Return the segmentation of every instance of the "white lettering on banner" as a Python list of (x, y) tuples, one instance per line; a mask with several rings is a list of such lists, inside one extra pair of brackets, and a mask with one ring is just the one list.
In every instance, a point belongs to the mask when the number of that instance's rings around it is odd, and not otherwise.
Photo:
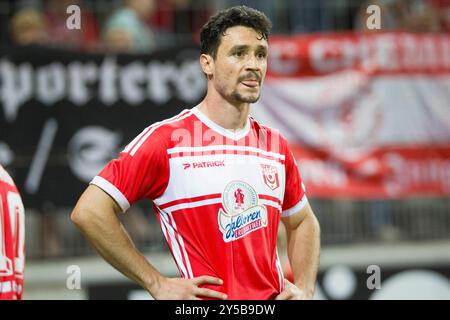
[(99, 82), (99, 93), (100, 101), (108, 105), (115, 103), (118, 99), (117, 95), (117, 91), (115, 88), (115, 82), (117, 81), (118, 67), (115, 58), (111, 57), (106, 57), (100, 67)]
[(177, 84), (176, 89), (179, 95), (182, 99), (186, 101), (193, 102), (198, 99), (198, 93), (204, 91), (205, 89), (204, 77), (202, 75), (201, 78), (198, 74), (199, 67), (197, 62), (193, 63), (190, 61), (184, 61), (180, 67), (180, 73), (176, 72), (173, 81)]
[[(69, 99), (77, 105), (80, 106), (84, 104), (89, 101), (93, 97), (89, 90), (88, 85), (94, 83), (98, 75), (98, 71), (97, 67), (94, 63), (90, 63), (84, 64), (80, 62), (73, 62), (68, 67), (68, 74), (69, 80), (72, 85), (68, 89), (68, 93)], [(64, 83), (64, 80), (62, 79), (61, 83)], [(62, 95), (59, 99), (63, 99)]]
[(417, 186), (434, 184), (439, 185), (447, 192), (450, 191), (450, 160), (412, 160), (403, 158), (400, 154), (388, 153), (383, 158), (392, 174), (385, 175), (384, 187), (389, 195), (395, 195), (409, 189)]
[(301, 161), (301, 171), (303, 180), (308, 184), (309, 183), (317, 185), (325, 185), (338, 188), (344, 188), (348, 182), (348, 178), (342, 165), (336, 162), (319, 160), (303, 159)]
[(297, 43), (293, 42), (278, 42), (271, 44), (270, 50), (269, 61), (270, 68), (275, 72), (287, 75), (290, 74), (294, 74), (299, 71), (301, 66), (300, 62)]
[(164, 103), (170, 99), (170, 88), (165, 85), (167, 81), (171, 78), (171, 76), (174, 72), (173, 65), (165, 63), (156, 62), (150, 65), (148, 71), (150, 78), (153, 80), (149, 81), (149, 85), (148, 90), (152, 97), (153, 96), (156, 102), (160, 103)]
[(32, 96), (33, 80), (32, 81), (33, 70), (30, 63), (24, 63), (17, 67), (7, 60), (0, 60), (0, 77), (1, 81), (0, 92), (0, 100), (2, 103), (6, 120), (10, 122), (14, 121), (17, 115), (19, 107), (27, 101)]
[(65, 80), (65, 73), (64, 66), (60, 63), (53, 63), (38, 69), (36, 73), (37, 87), (37, 99), (47, 105), (53, 104), (64, 96), (65, 92), (65, 88), (64, 84)]
[(141, 103), (145, 100), (144, 90), (142, 86), (145, 81), (145, 67), (143, 63), (139, 62), (133, 62), (126, 68), (122, 69), (119, 77), (122, 91), (121, 93), (123, 97), (126, 102), (132, 105), (136, 105)]
[[(396, 53), (398, 48), (396, 44), (396, 40), (397, 38), (393, 35), (382, 35), (376, 38), (375, 46), (376, 52), (375, 61), (379, 61), (377, 67), (387, 71), (391, 71), (397, 69), (400, 65), (399, 61), (399, 57)], [(366, 57), (360, 56), (363, 61), (368, 59)]]
[(40, 184), (48, 159), (50, 155), (53, 143), (55, 139), (58, 128), (58, 123), (55, 119), (51, 118), (45, 122), (42, 132), (37, 145), (35, 154), (33, 157), (27, 177), (25, 181), (24, 186), (26, 191), (31, 194), (35, 194), (39, 189)]
[(69, 165), (74, 175), (82, 181), (89, 182), (109, 161), (114, 155), (121, 140), (121, 136), (115, 132), (99, 126), (90, 126), (79, 129), (72, 137), (68, 144), (68, 159)]
[(330, 39), (320, 39), (312, 42), (309, 48), (310, 52), (310, 57), (311, 63), (315, 70), (320, 73), (327, 73), (339, 69), (343, 67), (342, 62), (339, 61), (337, 56), (332, 54), (336, 52), (337, 44), (339, 44), (339, 48), (344, 47), (341, 41), (334, 40)]
[(355, 68), (361, 65), (364, 70), (369, 72), (374, 69), (381, 71), (418, 70), (434, 70), (438, 71), (450, 68), (450, 60), (449, 56), (450, 46), (450, 38), (425, 35), (395, 34), (378, 34), (380, 35), (363, 36), (359, 37), (355, 40), (350, 38), (344, 39), (318, 38), (312, 41), (309, 45), (309, 57), (314, 71), (320, 73), (328, 73), (345, 68)]
[(66, 99), (75, 104), (81, 106), (94, 97), (98, 97), (101, 103), (110, 105), (122, 99), (128, 104), (135, 105), (141, 103), (147, 99), (162, 105), (172, 98), (178, 98), (189, 103), (201, 99), (206, 89), (206, 82), (196, 59), (186, 60), (179, 66), (174, 62), (161, 63), (153, 61), (146, 64), (142, 62), (134, 62), (124, 65), (118, 65), (115, 59), (110, 57), (106, 57), (99, 66), (91, 61), (82, 62), (74, 61), (66, 65), (55, 62), (42, 66), (34, 67), (29, 63), (22, 63), (17, 65), (6, 59), (0, 59), (0, 104), (3, 108), (6, 120), (10, 122), (14, 122), (21, 106), (31, 99), (35, 99), (47, 105), (53, 105), (57, 102)]

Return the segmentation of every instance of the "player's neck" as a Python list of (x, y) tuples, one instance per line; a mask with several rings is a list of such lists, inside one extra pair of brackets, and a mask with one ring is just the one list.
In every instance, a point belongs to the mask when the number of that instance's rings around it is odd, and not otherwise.
[(232, 104), (225, 100), (221, 97), (217, 98), (208, 93), (204, 100), (199, 104), (198, 109), (204, 114), (211, 120), (220, 126), (226, 129), (231, 130), (239, 130), (243, 129), (246, 125), (250, 110), (250, 103), (243, 103), (237, 106)]

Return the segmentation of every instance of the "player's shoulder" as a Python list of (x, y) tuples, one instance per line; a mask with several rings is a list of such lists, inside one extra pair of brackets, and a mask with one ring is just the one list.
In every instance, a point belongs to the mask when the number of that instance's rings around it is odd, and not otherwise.
[(185, 129), (189, 130), (193, 127), (193, 123), (194, 117), (193, 109), (185, 109), (178, 114), (170, 118), (155, 123), (150, 126), (161, 138), (170, 138), (174, 131), (178, 129)]
[(193, 109), (185, 109), (177, 115), (173, 117), (167, 119), (156, 123), (151, 126), (153, 132), (154, 130), (154, 135), (153, 140), (166, 148), (171, 148), (175, 144), (180, 143), (180, 140), (185, 140), (183, 139), (191, 140), (190, 138), (195, 133), (193, 133), (195, 126), (195, 120), (196, 118), (193, 112)]
[(151, 150), (155, 151), (156, 149), (161, 150), (169, 148), (172, 143), (176, 140), (176, 136), (186, 131), (179, 130), (182, 129), (187, 129), (192, 127), (192, 115), (193, 117), (192, 109), (185, 109), (178, 114), (172, 117), (152, 124), (146, 128), (127, 145), (124, 151), (134, 155), (139, 150)]

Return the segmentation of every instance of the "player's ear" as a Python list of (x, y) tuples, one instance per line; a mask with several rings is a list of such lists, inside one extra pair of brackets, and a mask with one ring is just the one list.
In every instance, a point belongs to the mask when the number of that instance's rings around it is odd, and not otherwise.
[(200, 59), (200, 65), (202, 69), (202, 70), (208, 77), (212, 76), (214, 67), (214, 60), (212, 56), (208, 54), (201, 54)]

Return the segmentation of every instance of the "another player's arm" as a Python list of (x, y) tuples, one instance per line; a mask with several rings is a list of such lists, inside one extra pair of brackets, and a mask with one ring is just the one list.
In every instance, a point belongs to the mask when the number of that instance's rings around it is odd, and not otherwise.
[(293, 215), (281, 218), (286, 229), (287, 239), (287, 245), (288, 255), (294, 278), (294, 284), (291, 283), (285, 279), (285, 290), (278, 295), (276, 299), (284, 300), (295, 299), (312, 299), (314, 294), (317, 273), (319, 267), (320, 245), (320, 226), (308, 202), (300, 211)]
[(203, 276), (192, 279), (174, 278), (168, 278), (161, 275), (146, 259), (137, 249), (118, 218), (118, 214), (122, 212), (121, 208), (110, 196), (97, 186), (91, 184), (81, 196), (72, 213), (71, 218), (101, 256), (115, 268), (147, 290), (156, 299), (195, 299), (199, 296), (226, 299), (226, 294), (204, 288), (199, 288), (199, 285), (207, 284), (222, 285), (222, 280), (207, 276)]

